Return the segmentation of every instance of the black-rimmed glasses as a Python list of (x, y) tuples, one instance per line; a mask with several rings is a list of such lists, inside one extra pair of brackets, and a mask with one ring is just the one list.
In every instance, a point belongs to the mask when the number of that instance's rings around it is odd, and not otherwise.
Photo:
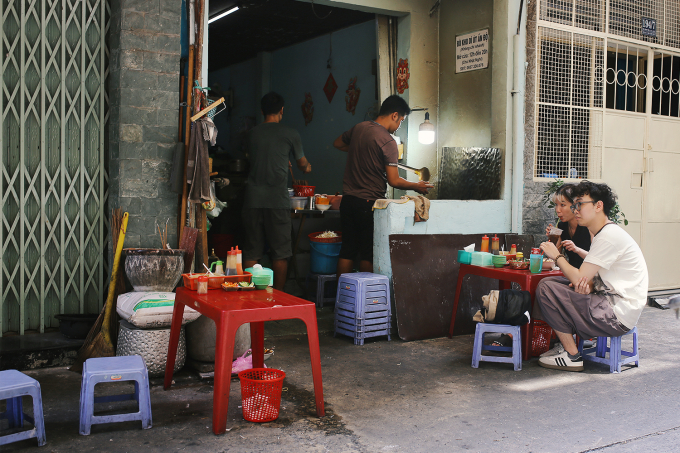
[(594, 201), (590, 200), (592, 201), (587, 201), (577, 202), (571, 205), (570, 208), (571, 212), (574, 213), (577, 211), (580, 211), (583, 204), (588, 203), (592, 203), (594, 204), (598, 202)]

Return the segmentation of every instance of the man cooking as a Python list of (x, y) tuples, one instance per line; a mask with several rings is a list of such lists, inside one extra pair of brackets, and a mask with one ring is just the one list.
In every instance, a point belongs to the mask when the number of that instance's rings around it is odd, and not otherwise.
[(261, 109), (265, 118), (263, 123), (250, 130), (248, 137), (248, 155), (250, 163), (250, 171), (246, 190), (242, 217), (245, 234), (245, 243), (243, 247), (243, 263), (245, 268), (254, 266), (262, 257), (265, 241), (269, 244), (274, 274), (274, 289), (284, 290), (287, 273), (287, 259), (292, 256), (290, 202), (287, 187), (290, 154), (293, 155), (299, 169), (304, 173), (311, 173), (311, 165), (304, 156), (300, 136), (296, 130), (280, 124), (283, 116), (284, 100), (278, 93), (270, 92), (261, 98)]
[(352, 272), (355, 257), (360, 257), (360, 272), (373, 272), (373, 240), (374, 222), (372, 208), (375, 201), (385, 197), (387, 184), (397, 189), (412, 190), (425, 195), (433, 185), (425, 181), (410, 182), (400, 177), (398, 171), (398, 147), (391, 134), (395, 133), (411, 110), (406, 101), (397, 95), (391, 95), (383, 102), (376, 120), (362, 122), (345, 132), (334, 141), (334, 147), (348, 154), (343, 180), (343, 195), (340, 209), (342, 233), (343, 237), (337, 269), (338, 278), (341, 274)]

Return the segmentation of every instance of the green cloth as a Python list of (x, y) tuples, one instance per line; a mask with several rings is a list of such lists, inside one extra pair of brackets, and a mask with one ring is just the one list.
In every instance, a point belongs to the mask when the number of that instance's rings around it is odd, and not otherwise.
[(300, 135), (296, 130), (278, 123), (263, 123), (250, 130), (248, 137), (248, 155), (250, 163), (250, 170), (245, 198), (245, 207), (252, 208), (290, 209), (288, 190), (289, 161), (293, 164), (304, 156)]

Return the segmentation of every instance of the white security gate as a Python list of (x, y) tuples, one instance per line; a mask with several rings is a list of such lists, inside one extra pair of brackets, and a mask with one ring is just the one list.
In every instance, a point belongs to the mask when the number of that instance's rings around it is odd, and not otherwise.
[(2, 161), (0, 172), (0, 335), (8, 332), (43, 331), (58, 324), (53, 315), (63, 313), (94, 313), (101, 309), (104, 294), (107, 238), (105, 147), (107, 51), (104, 37), (108, 28), (109, 6), (107, 0), (0, 0), (0, 65), (2, 72), (0, 95), (1, 130), (0, 135), (0, 154)]
[(576, 182), (581, 178), (604, 181), (614, 188), (619, 197), (619, 203), (629, 222), (625, 228), (640, 244), (645, 255), (650, 275), (650, 290), (680, 288), (680, 273), (674, 271), (672, 254), (668, 253), (669, 239), (680, 235), (680, 203), (673, 194), (680, 193), (680, 181), (675, 174), (680, 166), (680, 0), (540, 0), (537, 40), (537, 73), (535, 179), (558, 177)]

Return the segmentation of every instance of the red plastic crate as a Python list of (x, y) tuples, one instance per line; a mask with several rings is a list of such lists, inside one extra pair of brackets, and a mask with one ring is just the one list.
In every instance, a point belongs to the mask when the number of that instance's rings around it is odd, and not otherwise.
[[(252, 274), (249, 272), (243, 272), (245, 273), (240, 275), (220, 276), (208, 276), (208, 289), (220, 289), (223, 282), (251, 282)], [(207, 275), (205, 274), (182, 274), (184, 285), (188, 289), (196, 291), (198, 283), (198, 277)]]

